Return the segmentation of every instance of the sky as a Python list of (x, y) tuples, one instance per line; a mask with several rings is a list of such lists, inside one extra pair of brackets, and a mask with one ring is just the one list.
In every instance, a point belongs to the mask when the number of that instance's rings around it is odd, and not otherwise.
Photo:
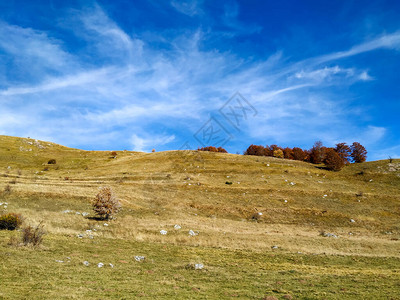
[(400, 1), (303, 0), (272, 1), (144, 0), (80, 0), (63, 1), (59, 0), (0, 0), (0, 134), (40, 139), (86, 150), (132, 150), (139, 151), (189, 149), (212, 145), (222, 146), (231, 153), (242, 153), (251, 144), (310, 148), (317, 139), (329, 147), (341, 142), (361, 142), (368, 151), (368, 161), (400, 156), (400, 75)]

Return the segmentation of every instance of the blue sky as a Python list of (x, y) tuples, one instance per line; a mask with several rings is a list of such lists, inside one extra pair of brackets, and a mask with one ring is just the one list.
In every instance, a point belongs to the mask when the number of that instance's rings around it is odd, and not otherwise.
[(167, 150), (193, 148), (204, 145), (223, 145), (230, 153), (242, 152), (251, 144), (278, 144), (284, 146), (310, 148), (317, 139), (329, 147), (339, 142), (361, 142), (369, 152), (368, 160), (400, 157), (400, 83), (400, 1), (254, 1), (192, 1), (121, 0), (107, 1), (9, 0), (0, 2), (0, 134), (36, 138), (88, 150)]

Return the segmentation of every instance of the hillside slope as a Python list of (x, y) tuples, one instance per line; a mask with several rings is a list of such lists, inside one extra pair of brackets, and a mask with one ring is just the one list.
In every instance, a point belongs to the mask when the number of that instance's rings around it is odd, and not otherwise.
[[(249, 251), (248, 255), (280, 252), (283, 256), (301, 253), (312, 256), (324, 254), (354, 257), (371, 257), (373, 263), (380, 257), (385, 258), (391, 269), (399, 269), (400, 247), (400, 160), (367, 162), (348, 166), (339, 172), (326, 171), (323, 167), (301, 162), (274, 158), (192, 151), (172, 151), (153, 153), (118, 151), (115, 159), (108, 151), (86, 151), (64, 147), (56, 144), (29, 139), (0, 136), (0, 202), (8, 205), (0, 205), (0, 212), (20, 212), (29, 224), (36, 224), (42, 219), (52, 242), (48, 247), (61, 247), (65, 243), (79, 252), (76, 236), (97, 227), (93, 243), (82, 247), (96, 247), (97, 239), (114, 240), (106, 245), (120, 249), (131, 249), (124, 243), (134, 243), (138, 249), (146, 248), (150, 252), (164, 244), (170, 247), (178, 247), (173, 251), (189, 251), (187, 247), (196, 247), (196, 258), (216, 255), (215, 249), (225, 249), (229, 251)], [(103, 223), (92, 219), (93, 214), (89, 202), (101, 186), (111, 186), (121, 200), (123, 209), (108, 227), (103, 227)], [(282, 268), (294, 268), (292, 258), (282, 259)], [(331, 233), (337, 237), (324, 237), (320, 232)], [(2, 232), (3, 245), (10, 234)], [(168, 235), (160, 235), (160, 229), (168, 230)], [(188, 236), (189, 228), (199, 235)], [(385, 269), (383, 276), (395, 276)], [(50, 159), (55, 159), (57, 164), (48, 164)], [(175, 224), (181, 225), (182, 230), (174, 229)], [(90, 213), (89, 217), (83, 217), (82, 212)], [(183, 298), (192, 296), (184, 294)], [(379, 262), (380, 267), (386, 264)]]
[[(124, 210), (119, 219), (139, 217), (151, 223), (144, 226), (173, 223), (173, 220), (192, 223), (202, 227), (222, 220), (235, 223), (242, 230), (257, 231), (274, 224), (296, 230), (303, 228), (303, 234), (317, 235), (322, 230), (332, 230), (341, 235), (352, 233), (353, 240), (357, 234), (377, 237), (385, 241), (399, 235), (400, 229), (400, 161), (395, 161), (391, 164), (386, 161), (370, 162), (349, 166), (340, 172), (331, 172), (312, 164), (268, 157), (259, 157), (192, 151), (174, 151), (155, 153), (146, 153), (118, 151), (115, 160), (109, 152), (77, 150), (46, 142), (1, 136), (0, 141), (0, 190), (8, 184), (12, 186), (13, 193), (9, 197), (15, 196), (24, 202), (25, 210), (35, 218), (40, 219), (29, 208), (33, 205), (38, 213), (42, 209), (57, 214), (64, 209), (83, 209), (90, 211), (88, 202), (95, 194), (99, 186), (111, 185), (123, 202)], [(259, 247), (258, 243), (245, 241), (243, 247)], [(252, 216), (259, 211), (262, 215), (257, 222), (252, 221)], [(55, 159), (57, 163), (53, 165), (46, 164), (51, 159)], [(242, 238), (249, 238), (247, 232)]]

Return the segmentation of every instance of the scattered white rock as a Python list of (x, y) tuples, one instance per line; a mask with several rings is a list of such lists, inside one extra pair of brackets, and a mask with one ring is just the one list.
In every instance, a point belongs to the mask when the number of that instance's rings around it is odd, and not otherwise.
[(64, 263), (64, 261), (60, 260), (56, 260), (56, 262), (60, 263)]
[(323, 195), (324, 198), (328, 196), (329, 195), (324, 194), (326, 195)]
[(82, 214), (81, 212), (82, 216), (88, 216), (90, 214), (86, 212), (82, 212)]
[(166, 235), (167, 233), (167, 231), (165, 230), (160, 230), (160, 234), (162, 235)]
[(278, 249), (278, 246), (275, 245), (270, 248), (274, 249)]
[(87, 261), (85, 261), (82, 263), (86, 266), (89, 266), (91, 264)]
[(289, 201), (285, 200), (283, 201), (286, 203)]
[(192, 236), (196, 236), (200, 233), (196, 232), (192, 231), (194, 230), (189, 230), (189, 235)]
[(297, 183), (291, 182), (290, 181), (290, 185), (292, 185), (292, 186), (296, 184)]
[(261, 216), (264, 214), (262, 212), (258, 212), (258, 215)]
[(176, 224), (175, 226), (174, 224), (174, 229), (178, 229), (177, 230), (181, 229), (181, 226)]
[(110, 225), (108, 223), (104, 223), (104, 227), (105, 225), (106, 227)]
[(77, 215), (81, 215), (81, 213), (79, 212), (74, 213)]
[(354, 219), (350, 219), (350, 222), (355, 223), (355, 220)]
[(325, 237), (329, 237), (338, 238), (338, 236), (334, 234), (330, 233), (323, 232), (321, 235)]
[(70, 210), (65, 210), (61, 213), (69, 213), (73, 211)]
[(112, 268), (114, 268), (114, 265), (110, 263), (109, 262), (109, 266)]
[(267, 164), (268, 168), (270, 165), (271, 164)]
[(200, 270), (204, 268), (204, 265), (200, 263), (197, 263), (194, 265), (195, 269), (196, 270)]
[(373, 180), (374, 179), (370, 179), (369, 182), (372, 182)]
[(97, 266), (99, 267), (97, 268), (101, 268), (105, 265), (104, 264), (100, 262), (100, 264), (99, 262)]
[(134, 256), (134, 259), (139, 262), (144, 261), (145, 260), (145, 256)]

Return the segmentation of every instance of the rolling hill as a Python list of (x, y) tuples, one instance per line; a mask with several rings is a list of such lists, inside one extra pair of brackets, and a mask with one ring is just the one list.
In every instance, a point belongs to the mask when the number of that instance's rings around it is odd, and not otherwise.
[[(323, 166), (283, 159), (194, 151), (173, 151), (150, 153), (117, 151), (115, 158), (107, 151), (84, 151), (34, 139), (0, 136), (0, 212), (16, 212), (24, 216), (26, 224), (37, 224), (42, 220), (47, 232), (43, 246), (37, 249), (8, 245), (9, 238), (17, 236), (20, 232), (0, 231), (0, 299), (102, 298), (131, 299), (142, 297), (183, 299), (192, 298), (213, 299), (222, 298), (282, 299), (303, 298), (385, 298), (400, 299), (400, 160), (369, 162), (349, 165), (339, 172), (326, 171)], [(101, 186), (111, 186), (121, 201), (123, 209), (112, 221), (103, 222), (95, 219), (89, 203)], [(203, 270), (193, 270), (190, 266), (204, 264)], [(145, 261), (136, 261), (135, 256), (145, 256)], [(98, 268), (97, 262), (104, 262), (106, 267)], [(167, 235), (160, 234), (160, 230), (167, 230)], [(48, 163), (53, 158), (56, 164)], [(90, 266), (82, 265), (87, 260)]]

